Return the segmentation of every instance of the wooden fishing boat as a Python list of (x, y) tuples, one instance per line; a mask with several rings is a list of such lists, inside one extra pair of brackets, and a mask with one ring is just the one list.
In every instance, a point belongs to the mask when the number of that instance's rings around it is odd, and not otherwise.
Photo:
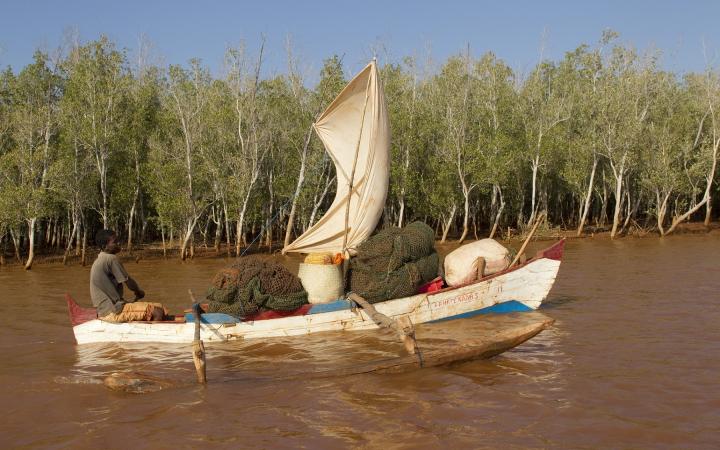
[[(393, 319), (406, 317), (414, 324), (446, 320), (488, 313), (528, 311), (537, 309), (548, 294), (557, 276), (563, 253), (565, 241), (561, 240), (523, 264), (517, 265), (469, 284), (374, 304), (379, 312)], [(340, 299), (332, 303), (309, 305), (290, 313), (273, 313), (257, 316), (243, 321), (224, 314), (203, 314), (201, 322), (201, 339), (206, 342), (286, 336), (295, 336), (328, 331), (348, 331), (373, 329), (377, 327), (366, 312), (347, 299)], [(189, 343), (193, 341), (194, 319), (189, 314), (183, 322), (150, 322), (110, 323), (97, 319), (94, 308), (81, 308), (70, 296), (65, 294), (77, 344), (100, 342), (146, 342)]]
[[(537, 309), (548, 294), (557, 275), (564, 248), (564, 240), (540, 252), (529, 261), (468, 284), (386, 301), (374, 305), (376, 313), (369, 312), (346, 298), (325, 304), (307, 305), (289, 313), (269, 312), (242, 320), (223, 314), (202, 314), (199, 339), (206, 342), (302, 335), (319, 332), (365, 330), (379, 327), (373, 318), (385, 316), (386, 323), (418, 324), (464, 317), (487, 312), (524, 311)], [(358, 73), (312, 125), (335, 164), (337, 183), (335, 198), (321, 219), (283, 249), (283, 253), (343, 253), (346, 259), (352, 257), (358, 246), (368, 238), (376, 227), (385, 205), (390, 173), (390, 130), (383, 89), (375, 60)], [(194, 341), (195, 319), (191, 314), (174, 322), (150, 322), (110, 323), (97, 319), (94, 309), (82, 308), (67, 294), (67, 301), (76, 341), (80, 344), (99, 342), (146, 342), (189, 343)], [(530, 330), (524, 330), (516, 336), (505, 336), (503, 342), (517, 345), (541, 330), (544, 324)], [(497, 349), (507, 349), (509, 344), (498, 345)]]

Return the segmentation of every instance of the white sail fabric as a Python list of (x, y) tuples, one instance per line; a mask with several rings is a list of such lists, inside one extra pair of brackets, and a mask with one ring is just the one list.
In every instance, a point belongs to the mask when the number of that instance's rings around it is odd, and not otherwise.
[[(335, 165), (338, 185), (333, 203), (321, 219), (293, 242), (283, 249), (283, 253), (290, 252), (350, 252), (371, 235), (379, 220), (385, 204), (389, 180), (389, 156), (390, 132), (384, 93), (374, 60), (360, 72), (343, 90), (319, 118), (314, 125), (315, 130), (323, 142)], [(346, 227), (346, 212), (350, 182), (354, 163), (353, 191), (350, 197), (347, 243), (343, 249)]]

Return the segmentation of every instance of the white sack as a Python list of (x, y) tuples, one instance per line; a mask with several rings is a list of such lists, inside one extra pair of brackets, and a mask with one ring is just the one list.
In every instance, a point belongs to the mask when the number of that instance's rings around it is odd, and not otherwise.
[(478, 261), (479, 256), (485, 258), (486, 266), (485, 265), (484, 275), (490, 275), (505, 269), (509, 266), (510, 262), (509, 253), (508, 249), (492, 239), (484, 239), (464, 245), (453, 251), (446, 256), (444, 262), (445, 277), (446, 283), (450, 286), (455, 286), (465, 284), (473, 281), (477, 279)]

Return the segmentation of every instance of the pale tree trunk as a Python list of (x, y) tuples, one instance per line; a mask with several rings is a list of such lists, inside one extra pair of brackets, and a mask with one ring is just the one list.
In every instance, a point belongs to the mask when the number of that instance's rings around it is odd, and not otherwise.
[(493, 185), (493, 202), (495, 202), (496, 195), (499, 199), (499, 205), (497, 211), (495, 215), (493, 225), (489, 237), (491, 240), (495, 235), (498, 229), (500, 219), (505, 206), (505, 204), (503, 196), (502, 191), (499, 185)]
[[(408, 184), (408, 176), (410, 161), (410, 147), (407, 143), (401, 147), (403, 147), (404, 153), (402, 184), (399, 193), (398, 204), (399, 206), (397, 226), (403, 227), (406, 205), (406, 192)], [(418, 95), (417, 96), (418, 87), (417, 74), (413, 72), (412, 96), (411, 94), (410, 110), (408, 116), (410, 119), (408, 131), (411, 135), (415, 132), (414, 122), (417, 99)]]
[(447, 220), (443, 220), (443, 232), (442, 237), (440, 242), (443, 243), (446, 241), (448, 233), (452, 224), (453, 219), (457, 209), (457, 206), (453, 203), (451, 210), (448, 215)]
[(210, 214), (208, 216), (205, 221), (205, 225), (202, 227), (201, 234), (203, 238), (202, 245), (202, 247), (206, 249), (208, 248), (207, 243), (207, 238), (209, 227), (210, 222), (213, 220)]
[(16, 230), (11, 227), (9, 232), (10, 232), (11, 239), (13, 243), (15, 256), (16, 260), (21, 263), (22, 262), (20, 254), (19, 230)]
[(81, 255), (82, 243), (81, 235), (82, 221), (82, 217), (80, 223), (76, 231), (75, 240), (76, 242), (75, 247), (75, 256), (79, 257)]
[(82, 241), (81, 260), (81, 265), (84, 266), (86, 265), (86, 257), (87, 235), (87, 228), (83, 225)]
[(135, 188), (133, 194), (133, 199), (132, 204), (129, 215), (128, 226), (128, 233), (127, 250), (129, 254), (132, 254), (132, 243), (133, 233), (132, 235), (133, 228), (133, 224), (140, 191), (140, 169), (138, 157), (136, 154), (135, 159), (135, 175), (136, 173)]
[(183, 239), (182, 240), (180, 251), (180, 256), (183, 261), (187, 258), (188, 246), (193, 236), (195, 227), (197, 220), (197, 216), (193, 217), (195, 218), (188, 219)]
[(467, 194), (465, 197), (464, 206), (463, 230), (458, 242), (460, 244), (464, 241), (467, 236), (468, 232), (469, 207), (469, 202)]
[(477, 203), (476, 201), (476, 206), (475, 211), (472, 216), (474, 239), (477, 241), (479, 239), (478, 234), (478, 225), (477, 221), (478, 221), (477, 217), (479, 208)]
[(457, 243), (462, 243), (465, 239), (468, 233), (469, 207), (470, 195), (475, 186), (475, 185), (468, 186), (465, 179), (464, 167), (460, 158), (461, 151), (458, 145), (457, 152), (456, 167), (464, 199), (464, 206), (463, 229), (462, 233)]
[(524, 224), (524, 216), (525, 194), (525, 190), (522, 186), (519, 179), (517, 181), (517, 185), (520, 196), (519, 200), (517, 203), (518, 206), (516, 223), (518, 228)]
[(215, 252), (218, 253), (220, 252), (220, 244), (222, 236), (223, 224), (221, 211), (217, 207), (217, 210), (213, 205), (212, 216), (212, 220), (216, 227), (215, 232), (214, 243), (213, 247)]
[[(49, 167), (49, 146), (51, 135), (51, 126), (52, 122), (51, 113), (52, 109), (49, 104), (48, 106), (44, 129), (44, 145), (41, 176), (40, 179), (40, 189), (47, 189), (47, 175)], [(28, 229), (28, 258), (24, 266), (24, 270), (30, 270), (34, 261), (35, 251), (35, 234), (37, 222), (37, 216), (27, 219)], [(40, 242), (42, 245), (42, 234), (40, 234)], [(46, 233), (46, 243), (48, 236)], [(50, 223), (46, 224), (49, 228)]]
[(623, 224), (620, 230), (620, 234), (624, 234), (627, 227), (636, 210), (638, 204), (639, 204), (641, 200), (640, 196), (634, 206), (631, 201), (630, 189), (625, 189), (626, 207), (626, 213)]
[[(402, 183), (403, 183), (399, 193), (398, 203), (399, 205), (398, 219), (397, 226), (402, 227), (403, 226), (405, 210), (405, 198), (407, 182), (407, 176), (409, 169), (410, 158), (408, 146), (405, 144), (404, 161), (403, 167), (404, 169), (404, 174)], [(412, 121), (410, 127), (412, 130)], [(414, 101), (414, 94), (413, 99)]]
[[(193, 133), (191, 129), (192, 120), (202, 109), (199, 90), (195, 92), (195, 100), (197, 104), (194, 106), (192, 111), (186, 111), (179, 97), (175, 88), (171, 86), (170, 93), (174, 101), (177, 115), (181, 126), (184, 145), (184, 166), (185, 172), (184, 176), (187, 181), (184, 190), (189, 205), (191, 209), (184, 219), (185, 223), (185, 229), (180, 240), (180, 259), (184, 261), (188, 255), (188, 245), (193, 237), (196, 224), (203, 212), (203, 208), (199, 208), (195, 198), (194, 179), (193, 152), (197, 151), (194, 145), (193, 137)], [(190, 248), (191, 257), (194, 250), (194, 246)], [(196, 134), (203, 135), (200, 129)]]
[[(108, 216), (107, 205), (108, 201), (107, 182), (107, 174), (106, 159), (104, 151), (100, 148), (94, 148), (95, 152), (96, 165), (100, 180), (100, 187), (102, 200), (101, 211), (100, 210), (104, 229), (108, 229)], [(95, 143), (96, 147), (97, 143)]]
[(620, 216), (623, 200), (623, 193), (622, 189), (623, 185), (625, 164), (626, 155), (623, 155), (619, 167), (616, 167), (612, 160), (610, 162), (615, 180), (615, 195), (616, 203), (614, 209), (613, 220), (613, 224), (610, 237), (615, 238), (616, 237), (620, 220)]
[(241, 254), (241, 248), (243, 243), (244, 229), (243, 231), (244, 226), (245, 206), (243, 206), (236, 224), (236, 246), (235, 253), (238, 258)]
[(535, 158), (531, 161), (532, 175), (531, 200), (531, 212), (530, 216), (528, 220), (528, 225), (532, 224), (535, 218), (536, 212), (537, 181), (537, 175), (539, 167), (539, 153), (536, 154)]
[(245, 196), (243, 202), (239, 215), (236, 228), (236, 256), (241, 256), (241, 247), (244, 240), (244, 223), (245, 217), (251, 194), (251, 190), (257, 179), (258, 175), (255, 173), (249, 185)]
[(290, 243), (297, 207), (298, 199), (304, 182), (308, 147), (312, 136), (312, 127), (308, 132), (303, 148), (301, 159), (300, 171), (299, 172), (298, 179), (294, 193), (290, 211), (288, 218), (286, 231), (285, 233), (282, 254), (285, 254), (285, 249)]
[(161, 236), (162, 242), (163, 256), (166, 260), (167, 256), (167, 249), (165, 235), (165, 228), (161, 221), (160, 226)]
[(260, 155), (257, 140), (257, 136), (255, 136), (254, 148), (255, 148), (252, 158), (252, 165), (251, 176), (239, 215), (236, 230), (236, 256), (240, 257), (241, 253), (240, 250), (243, 243), (245, 243), (245, 239), (243, 230), (244, 226), (244, 222), (253, 188), (259, 176), (261, 160), (265, 157)]
[(133, 225), (136, 208), (136, 202), (133, 202), (129, 214), (127, 230), (128, 237), (127, 244), (127, 250), (130, 255), (132, 255), (132, 247)]
[(101, 212), (103, 224), (103, 228), (106, 229), (108, 228), (108, 222), (107, 199), (108, 195), (107, 190), (107, 185), (106, 176), (102, 176), (101, 179), (102, 204), (102, 210)]
[(403, 225), (404, 214), (405, 206), (404, 191), (404, 187), (402, 187), (399, 196), (398, 201), (399, 207), (398, 216), (397, 227), (402, 227)]
[(78, 223), (79, 221), (77, 217), (77, 212), (73, 211), (72, 225), (72, 229), (68, 235), (67, 246), (64, 253), (62, 262), (65, 266), (70, 251), (72, 247), (73, 239), (77, 231), (78, 227)]
[(656, 200), (658, 209), (657, 212), (657, 224), (660, 236), (665, 236), (664, 223), (667, 212), (667, 205), (669, 198), (671, 194), (671, 190), (666, 192), (662, 196), (660, 190), (656, 188)]
[(607, 221), (607, 213), (608, 197), (607, 184), (605, 180), (604, 170), (603, 172), (603, 177), (601, 203), (600, 213), (599, 214), (596, 221), (596, 226), (599, 227), (601, 226), (604, 227)]
[(309, 219), (309, 223), (308, 227), (312, 227), (314, 223), (317, 213), (330, 187), (336, 180), (336, 176), (331, 177), (333, 178), (329, 178), (321, 194), (315, 203), (314, 203), (312, 212)]
[(272, 253), (272, 224), (274, 208), (274, 190), (273, 188), (274, 172), (275, 171), (271, 170), (268, 176), (268, 190), (269, 194), (268, 211), (268, 215), (266, 219), (266, 232), (265, 241), (268, 248), (268, 253)]
[(230, 257), (231, 255), (231, 236), (230, 221), (228, 213), (227, 204), (225, 199), (223, 197), (223, 210), (225, 226), (226, 238), (226, 244), (227, 256)]
[(148, 224), (148, 221), (146, 215), (145, 216), (144, 203), (141, 196), (139, 199), (139, 215), (141, 226), (139, 235), (139, 239), (141, 243), (145, 242), (145, 238)]
[[(236, 226), (236, 256), (241, 256), (241, 246), (245, 242), (243, 229), (246, 213), (253, 187), (259, 176), (261, 162), (264, 158), (267, 150), (264, 150), (261, 155), (257, 133), (257, 121), (256, 112), (257, 108), (256, 97), (260, 81), (259, 77), (261, 68), (265, 41), (263, 36), (261, 43), (258, 58), (255, 66), (254, 81), (247, 101), (243, 101), (242, 86), (242, 71), (238, 60), (234, 61), (233, 72), (237, 77), (233, 86), (233, 91), (237, 121), (236, 140), (242, 156), (251, 161), (250, 181), (247, 186), (245, 195)], [(243, 135), (243, 124), (245, 108), (248, 108), (248, 125), (250, 133), (247, 137)], [(236, 176), (245, 176), (237, 172)]]
[[(672, 223), (666, 234), (672, 233), (680, 223), (686, 220), (703, 206), (707, 205), (711, 200), (711, 191), (717, 166), (718, 154), (718, 150), (720, 147), (720, 137), (716, 136), (715, 129), (713, 132), (713, 151), (711, 167), (706, 177), (706, 187), (703, 198), (700, 202), (690, 208), (682, 215), (673, 218)], [(709, 225), (708, 214), (706, 208), (706, 226)]]
[(45, 228), (45, 236), (44, 240), (45, 246), (47, 246), (51, 244), (52, 231), (53, 225), (53, 218), (51, 218), (47, 220)]
[[(193, 196), (194, 192), (193, 187), (192, 162), (191, 155), (191, 147), (189, 133), (189, 131), (181, 111), (181, 120), (185, 137), (186, 149), (186, 153), (185, 157), (186, 161), (186, 176), (188, 180), (188, 194), (192, 207), (192, 217), (188, 219), (185, 234), (181, 246), (180, 257), (183, 262), (186, 258), (186, 249), (190, 239), (193, 234), (196, 222), (199, 216), (197, 212)], [(178, 108), (180, 111), (179, 100), (178, 102)]]
[(712, 205), (712, 195), (711, 193), (706, 204), (706, 213), (704, 221), (704, 226), (709, 229), (711, 221)]
[(592, 196), (593, 189), (594, 185), (594, 179), (598, 162), (597, 157), (594, 157), (588, 187), (583, 204), (580, 218), (577, 231), (577, 237), (581, 236), (583, 231), (584, 226), (590, 207)]
[(56, 217), (53, 230), (52, 239), (50, 245), (52, 247), (60, 248), (60, 234), (62, 229), (60, 225), (60, 221), (58, 217), (57, 219)]
[(613, 219), (613, 223), (610, 237), (615, 238), (617, 234), (618, 228), (620, 221), (620, 214), (622, 209), (623, 197), (622, 192), (623, 176), (616, 179), (615, 195), (616, 203), (614, 208)]
[(34, 258), (35, 231), (36, 222), (38, 218), (34, 217), (27, 221), (28, 225), (28, 258), (24, 266), (24, 270), (31, 270)]
[(473, 189), (475, 185), (469, 187), (469, 188), (465, 185), (464, 178), (462, 183), (464, 200), (464, 206), (463, 229), (462, 233), (457, 243), (462, 243), (466, 238), (468, 233), (469, 209), (469, 202), (470, 194)]

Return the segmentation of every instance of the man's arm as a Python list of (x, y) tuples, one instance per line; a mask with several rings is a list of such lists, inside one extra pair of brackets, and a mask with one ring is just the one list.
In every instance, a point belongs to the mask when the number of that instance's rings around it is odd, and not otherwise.
[(133, 278), (128, 276), (128, 277), (125, 283), (128, 288), (135, 293), (135, 298), (132, 300), (133, 302), (141, 299), (145, 297), (145, 292), (141, 289), (137, 283)]
[(130, 277), (117, 256), (113, 255), (114, 256), (111, 260), (110, 269), (116, 280), (120, 283), (125, 283), (128, 288), (135, 293), (135, 298), (131, 300), (125, 300), (128, 304), (143, 298), (145, 294), (134, 279)]

